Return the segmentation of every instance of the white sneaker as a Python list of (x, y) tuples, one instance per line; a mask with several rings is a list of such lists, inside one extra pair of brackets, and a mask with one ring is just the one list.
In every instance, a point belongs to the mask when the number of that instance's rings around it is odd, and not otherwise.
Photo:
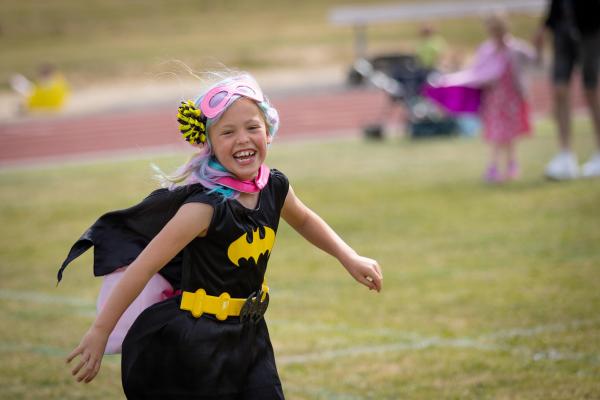
[(600, 151), (592, 156), (582, 167), (582, 176), (587, 177), (600, 177)]
[(579, 169), (576, 157), (572, 152), (566, 151), (562, 151), (551, 160), (546, 167), (545, 174), (546, 177), (553, 180), (567, 180), (579, 178)]

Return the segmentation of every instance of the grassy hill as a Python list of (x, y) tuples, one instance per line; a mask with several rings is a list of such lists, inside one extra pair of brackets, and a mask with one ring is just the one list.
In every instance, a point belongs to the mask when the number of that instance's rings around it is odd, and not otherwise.
[[(92, 81), (108, 81), (137, 78), (145, 74), (168, 71), (174, 68), (165, 61), (180, 60), (195, 69), (210, 69), (221, 64), (250, 70), (274, 68), (317, 68), (324, 65), (346, 65), (353, 59), (353, 31), (351, 27), (332, 26), (328, 21), (328, 12), (336, 5), (361, 4), (380, 4), (376, 2), (337, 0), (278, 1), (272, 0), (248, 1), (151, 0), (147, 1), (91, 0), (82, 2), (74, 0), (7, 0), (0, 2), (0, 88), (6, 89), (8, 77), (17, 72), (31, 76), (40, 62), (51, 62), (59, 66), (76, 86)], [(374, 53), (385, 51), (411, 51), (417, 36), (419, 23), (403, 22), (368, 27), (370, 51)], [(478, 18), (439, 21), (438, 29), (446, 38), (457, 58), (467, 55), (485, 35)], [(516, 34), (529, 38), (538, 17), (529, 15), (515, 15), (510, 18)]]

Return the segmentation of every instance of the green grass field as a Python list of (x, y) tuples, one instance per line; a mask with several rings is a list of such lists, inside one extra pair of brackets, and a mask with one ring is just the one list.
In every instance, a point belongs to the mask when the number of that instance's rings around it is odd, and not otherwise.
[[(267, 273), (273, 296), (267, 316), (286, 395), (290, 399), (356, 400), (361, 399), (600, 399), (600, 224), (600, 180), (549, 183), (540, 176), (546, 161), (556, 149), (550, 123), (541, 121), (535, 138), (524, 141), (519, 151), (525, 173), (519, 181), (501, 186), (487, 186), (480, 182), (486, 151), (480, 140), (456, 139), (412, 142), (400, 139), (369, 143), (348, 139), (325, 142), (274, 143), (268, 163), (286, 172), (299, 196), (323, 217), (360, 253), (378, 259), (385, 273), (384, 291), (377, 295), (356, 284), (334, 260), (311, 247), (283, 223)], [(93, 320), (95, 297), (101, 281), (91, 277), (91, 251), (71, 266), (59, 288), (55, 286), (55, 273), (71, 244), (102, 212), (131, 205), (155, 187), (149, 165), (152, 160), (168, 170), (186, 159), (180, 154), (160, 157), (0, 171), (0, 399), (121, 399), (119, 356), (106, 357), (99, 378), (87, 386), (74, 383), (63, 360)], [(576, 141), (580, 157), (588, 157), (593, 143), (586, 120), (578, 121)]]

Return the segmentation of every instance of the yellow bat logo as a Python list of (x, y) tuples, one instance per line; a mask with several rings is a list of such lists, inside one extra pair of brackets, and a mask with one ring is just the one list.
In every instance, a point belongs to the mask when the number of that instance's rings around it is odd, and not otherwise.
[(240, 265), (240, 260), (245, 259), (248, 261), (253, 258), (255, 264), (258, 264), (259, 258), (262, 255), (268, 256), (270, 254), (274, 244), (275, 238), (275, 232), (270, 228), (266, 226), (262, 228), (264, 231), (264, 237), (261, 238), (260, 231), (261, 228), (257, 228), (253, 230), (251, 236), (249, 232), (243, 234), (237, 239), (231, 243), (228, 249), (228, 257), (236, 266)]

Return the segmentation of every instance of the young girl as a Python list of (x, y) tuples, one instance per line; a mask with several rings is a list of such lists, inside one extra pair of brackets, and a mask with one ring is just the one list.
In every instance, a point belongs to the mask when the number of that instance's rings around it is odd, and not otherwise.
[(151, 306), (139, 315), (127, 333), (122, 348), (122, 382), (127, 398), (282, 399), (283, 395), (266, 324), (262, 317), (269, 300), (264, 275), (274, 242), (280, 216), (311, 243), (335, 257), (358, 282), (373, 290), (381, 291), (382, 273), (376, 261), (360, 256), (339, 237), (322, 219), (299, 200), (282, 172), (270, 169), (264, 164), (268, 148), (278, 128), (278, 115), (253, 78), (245, 73), (220, 81), (194, 101), (182, 102), (178, 116), (184, 138), (201, 149), (180, 171), (171, 188), (157, 190), (136, 207), (104, 214), (76, 243), (59, 272), (59, 281), (66, 265), (91, 246), (95, 246), (94, 265), (95, 275), (106, 275), (123, 266), (128, 266), (91, 327), (68, 357), (67, 363), (80, 356), (72, 372), (78, 381), (89, 382), (97, 375), (110, 333), (126, 309), (157, 272), (182, 293)]
[[(426, 88), (425, 94), (453, 113), (466, 112), (478, 112), (482, 121), (485, 140), (491, 144), (491, 158), (484, 176), (485, 181), (493, 183), (516, 178), (519, 172), (515, 151), (515, 140), (530, 133), (529, 111), (524, 91), (523, 70), (526, 63), (537, 59), (534, 49), (523, 41), (513, 37), (508, 32), (506, 17), (501, 13), (495, 13), (485, 18), (485, 24), (489, 37), (478, 49), (473, 65), (467, 70), (442, 76), (435, 86)], [(502, 159), (505, 163), (503, 171), (499, 168)]]

